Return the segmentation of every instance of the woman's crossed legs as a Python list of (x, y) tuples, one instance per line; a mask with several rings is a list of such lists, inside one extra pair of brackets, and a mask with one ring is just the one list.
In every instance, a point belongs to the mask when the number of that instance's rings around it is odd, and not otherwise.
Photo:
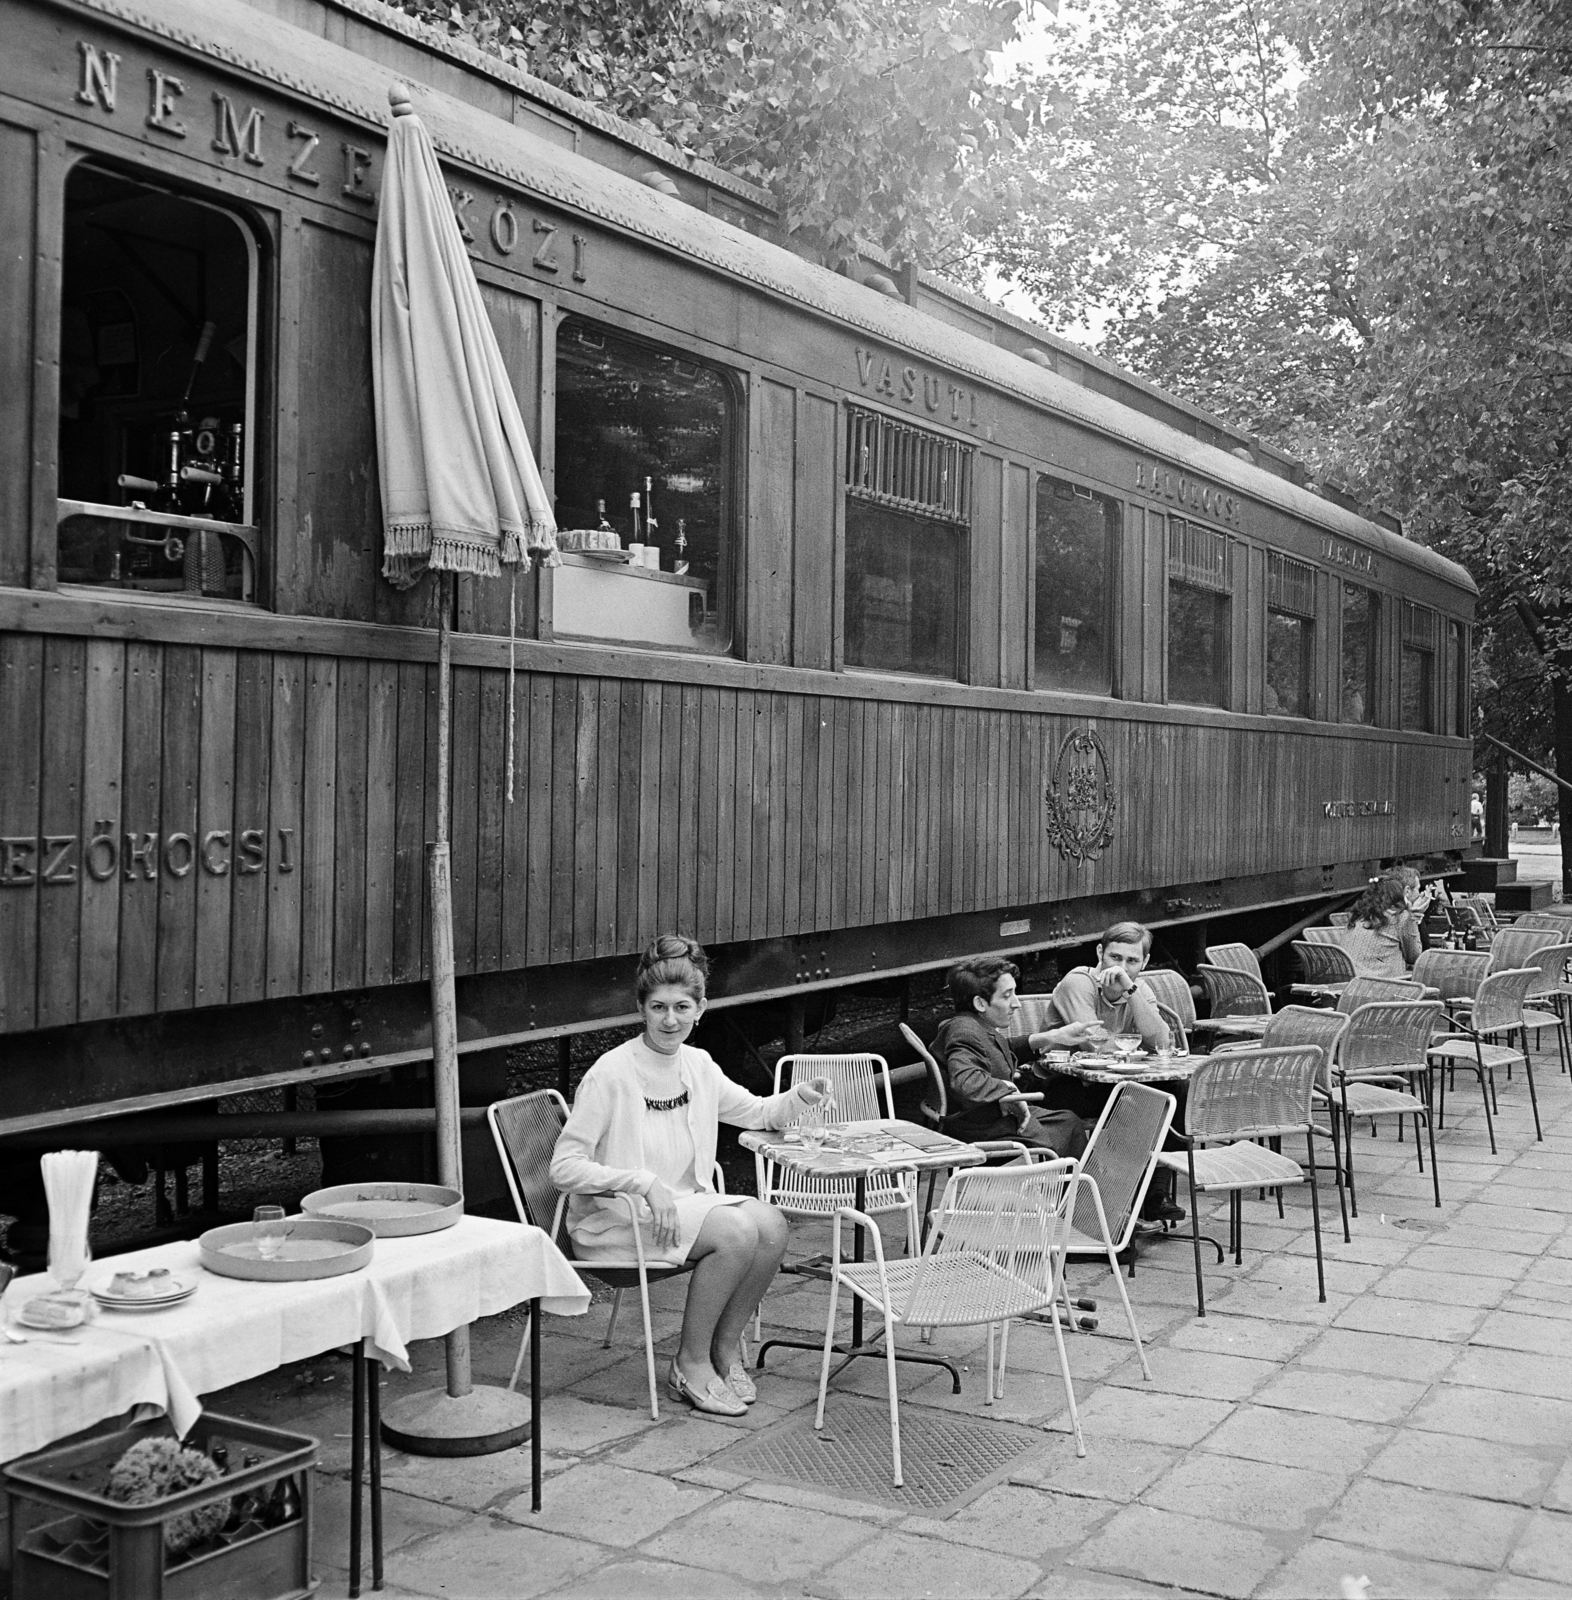
[(788, 1240), (788, 1222), (777, 1209), (751, 1197), (739, 1204), (711, 1209), (688, 1255), (695, 1262), (682, 1324), (678, 1364), (688, 1382), (702, 1392), (713, 1377), (723, 1381), (736, 1360), (746, 1325), (781, 1265)]

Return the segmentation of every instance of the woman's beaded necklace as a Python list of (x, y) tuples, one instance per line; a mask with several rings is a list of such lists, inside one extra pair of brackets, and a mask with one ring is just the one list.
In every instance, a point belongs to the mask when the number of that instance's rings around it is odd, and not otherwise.
[[(648, 1094), (644, 1094), (644, 1103), (650, 1112), (667, 1112), (679, 1109), (687, 1105), (690, 1099), (689, 1089), (684, 1085), (680, 1094), (669, 1098), (651, 1098)], [(639, 1044), (645, 1057), (658, 1056), (658, 1052), (652, 1050), (640, 1039)], [(680, 1080), (680, 1052), (674, 1063), (678, 1065), (678, 1074)], [(641, 1091), (645, 1073), (641, 1066)]]

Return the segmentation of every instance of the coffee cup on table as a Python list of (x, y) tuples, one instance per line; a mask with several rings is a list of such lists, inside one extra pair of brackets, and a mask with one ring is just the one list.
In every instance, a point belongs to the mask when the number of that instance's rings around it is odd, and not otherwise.
[(646, 544), (643, 548), (643, 562), (646, 567), (653, 570), (660, 570), (660, 550), (658, 546)]
[(646, 546), (642, 543), (633, 542), (626, 546), (631, 565), (642, 566), (644, 562)]

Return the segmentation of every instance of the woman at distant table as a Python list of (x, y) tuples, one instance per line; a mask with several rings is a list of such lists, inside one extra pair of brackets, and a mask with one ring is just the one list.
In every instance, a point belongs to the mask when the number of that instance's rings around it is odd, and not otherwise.
[(568, 1195), (567, 1224), (579, 1261), (632, 1260), (637, 1248), (623, 1193), (640, 1197), (639, 1239), (646, 1263), (695, 1263), (685, 1307), (679, 1350), (667, 1377), (672, 1393), (700, 1411), (739, 1417), (757, 1396), (740, 1352), (744, 1328), (781, 1265), (789, 1232), (781, 1212), (751, 1196), (719, 1194), (712, 1185), (719, 1121), (746, 1128), (782, 1128), (825, 1097), (829, 1080), (819, 1078), (772, 1097), (759, 1098), (730, 1080), (708, 1053), (685, 1043), (705, 1009), (707, 962), (702, 946), (680, 935), (663, 935), (648, 948), (637, 971), (637, 996), (644, 1032), (597, 1058), (578, 1087), (571, 1113), (558, 1139), (551, 1166), (551, 1180)]
[(1408, 903), (1403, 879), (1389, 875), (1372, 881), (1353, 908), (1349, 927), (1341, 942), (1348, 952), (1358, 976), (1407, 979), (1422, 949), (1419, 933)]

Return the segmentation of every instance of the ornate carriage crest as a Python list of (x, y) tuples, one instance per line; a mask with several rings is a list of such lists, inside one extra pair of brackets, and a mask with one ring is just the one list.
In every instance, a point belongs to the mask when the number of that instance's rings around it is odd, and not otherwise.
[(1070, 731), (1061, 745), (1045, 795), (1046, 827), (1050, 839), (1066, 859), (1091, 862), (1113, 842), (1118, 799), (1113, 785), (1106, 749), (1097, 733), (1089, 728)]

